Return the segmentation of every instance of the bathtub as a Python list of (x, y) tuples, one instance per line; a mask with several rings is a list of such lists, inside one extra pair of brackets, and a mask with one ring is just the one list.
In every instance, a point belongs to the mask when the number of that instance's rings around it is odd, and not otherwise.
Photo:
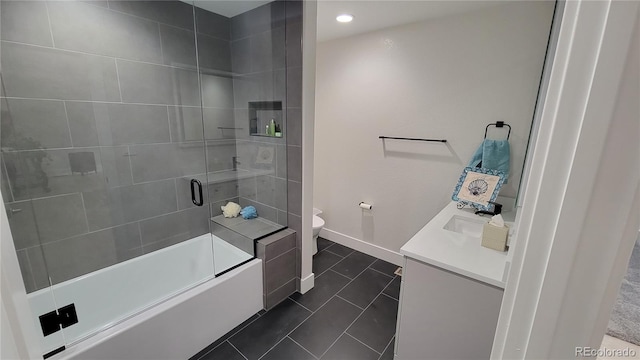
[[(54, 352), (64, 345), (67, 349), (49, 357), (55, 359), (187, 359), (258, 311), (262, 308), (262, 262), (239, 250), (214, 235), (206, 234), (201, 236), (77, 278), (28, 294), (28, 298), (34, 315), (44, 354)], [(79, 322), (44, 338), (40, 329), (38, 316), (71, 303), (75, 305)], [(229, 270), (218, 277), (213, 277), (214, 261), (217, 274)]]

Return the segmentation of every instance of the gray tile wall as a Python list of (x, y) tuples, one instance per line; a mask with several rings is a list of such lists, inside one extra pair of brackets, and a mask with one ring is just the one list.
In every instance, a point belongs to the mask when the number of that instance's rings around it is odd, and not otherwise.
[[(0, 5), (2, 79), (1, 110), (1, 188), (28, 293), (46, 287), (50, 280), (57, 283), (182, 241), (209, 232), (209, 207), (195, 207), (190, 200), (189, 176), (211, 171), (231, 169), (236, 150), (235, 130), (223, 130), (218, 127), (234, 127), (233, 81), (231, 74), (230, 19), (196, 8), (197, 25), (193, 21), (193, 7), (180, 1), (105, 1), (101, 2), (51, 1), (2, 1)], [(205, 190), (214, 210), (228, 199), (238, 200), (237, 183), (213, 185)], [(205, 108), (201, 108), (201, 84)], [(200, 57), (196, 57), (196, 36)], [(198, 59), (202, 70), (200, 75), (197, 70)], [(205, 137), (202, 131), (204, 117)]]
[(294, 231), (288, 229), (259, 240), (256, 245), (256, 256), (263, 260), (263, 301), (265, 309), (270, 309), (296, 291), (296, 285), (299, 281), (296, 263), (297, 250), (296, 249), (296, 236)]
[[(94, 2), (2, 1), (0, 5), (2, 80), (1, 95), (1, 188), (28, 293), (56, 283), (165, 247), (209, 231), (208, 208), (214, 216), (228, 200), (256, 206), (261, 216), (300, 231), (301, 183), (301, 1), (273, 2), (230, 19), (196, 8), (194, 27), (192, 6), (179, 1), (117, 1)], [(282, 101), (284, 108), (280, 119), (284, 138), (249, 137), (247, 101)], [(262, 175), (240, 181), (212, 185), (205, 189), (205, 198), (211, 207), (197, 208), (191, 203), (188, 176), (233, 168), (232, 157), (237, 156), (239, 169), (260, 171)], [(299, 274), (299, 237), (296, 269)]]
[[(241, 206), (254, 205), (261, 215), (279, 224), (291, 226), (290, 217), (294, 215), (300, 216), (301, 199), (301, 162), (291, 162), (290, 159), (301, 159), (301, 103), (297, 99), (301, 97), (301, 77), (295, 77), (296, 73), (293, 69), (302, 69), (300, 41), (302, 28), (301, 1), (280, 1), (270, 3), (231, 18), (231, 51), (235, 108), (236, 127), (249, 127), (248, 103), (252, 101), (282, 101), (283, 109), (276, 119), (282, 128), (283, 138), (249, 136), (246, 130), (237, 136), (237, 153), (241, 163), (240, 167), (251, 170), (261, 170), (268, 173), (251, 180), (244, 180), (239, 188), (239, 198)], [(259, 160), (261, 155), (266, 153), (267, 160)], [(297, 96), (289, 93), (291, 90), (300, 92)], [(296, 182), (286, 181), (292, 177)], [(292, 202), (300, 202), (292, 207)], [(289, 80), (290, 72), (294, 77)]]

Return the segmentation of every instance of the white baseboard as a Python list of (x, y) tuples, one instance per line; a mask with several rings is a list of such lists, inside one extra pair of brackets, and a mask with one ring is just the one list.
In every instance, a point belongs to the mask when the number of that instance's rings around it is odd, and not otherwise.
[(300, 293), (303, 294), (310, 290), (314, 287), (314, 282), (315, 276), (314, 278), (314, 273), (312, 273), (303, 279), (301, 279), (300, 286)]
[(320, 232), (319, 236), (326, 239), (342, 245), (386, 261), (399, 266), (403, 266), (404, 256), (399, 253), (379, 246), (329, 229), (323, 228)]

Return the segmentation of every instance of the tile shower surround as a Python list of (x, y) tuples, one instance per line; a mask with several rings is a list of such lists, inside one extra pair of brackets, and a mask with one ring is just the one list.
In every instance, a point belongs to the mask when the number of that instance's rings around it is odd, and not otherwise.
[[(191, 205), (189, 185), (183, 176), (209, 171), (231, 170), (233, 156), (261, 144), (241, 135), (220, 131), (219, 127), (248, 127), (246, 118), (236, 118), (243, 126), (234, 125), (233, 115), (244, 112), (237, 101), (246, 97), (241, 86), (235, 88), (237, 75), (230, 72), (236, 63), (250, 64), (260, 71), (246, 74), (262, 92), (253, 96), (288, 96), (284, 103), (298, 105), (286, 110), (289, 119), (300, 122), (299, 96), (274, 90), (270, 74), (290, 69), (268, 70), (276, 60), (252, 64), (246, 56), (232, 55), (234, 41), (270, 40), (266, 34), (300, 38), (292, 29), (301, 29), (300, 4), (287, 5), (288, 17), (269, 19), (283, 3), (269, 4), (230, 19), (196, 8), (198, 48), (204, 105), (201, 110), (191, 6), (177, 1), (149, 2), (106, 1), (89, 3), (63, 2), (1, 2), (2, 10), (2, 175), (1, 188), (28, 293), (49, 286), (48, 273), (54, 284), (209, 232), (209, 209)], [(284, 139), (264, 139), (266, 145), (277, 149), (272, 166), (274, 176), (209, 186), (207, 196), (214, 215), (228, 200), (254, 204), (262, 214), (300, 231), (300, 204), (291, 205), (292, 199), (300, 199), (301, 164), (287, 163), (289, 154), (300, 153), (300, 125), (289, 122), (285, 133), (292, 129), (288, 148)], [(272, 195), (275, 188), (288, 190), (289, 207), (297, 212), (287, 214), (284, 199)], [(252, 50), (248, 56), (264, 55), (259, 59), (271, 58), (268, 46)], [(286, 49), (286, 58), (299, 68), (302, 58)], [(278, 79), (293, 88), (300, 89), (289, 82), (301, 82), (301, 77)], [(68, 154), (87, 153), (75, 165)], [(247, 155), (238, 168), (250, 167), (252, 162)], [(25, 165), (41, 163), (41, 172)], [(205, 138), (200, 130), (204, 111)], [(287, 167), (293, 179), (286, 181)]]

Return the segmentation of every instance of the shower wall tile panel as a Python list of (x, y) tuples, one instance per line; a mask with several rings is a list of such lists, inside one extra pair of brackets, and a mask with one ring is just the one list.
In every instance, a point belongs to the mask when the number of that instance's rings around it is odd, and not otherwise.
[(174, 179), (157, 181), (134, 185), (82, 193), (84, 200), (89, 228), (93, 231), (161, 215), (177, 211), (176, 187)]
[(289, 177), (289, 181), (290, 180), (301, 182), (302, 180), (302, 152), (300, 146), (287, 146), (287, 168)]
[(170, 137), (173, 142), (202, 141), (203, 140), (202, 127), (202, 111), (200, 107), (169, 106), (168, 109), (170, 129)]
[(206, 35), (198, 34), (197, 44), (198, 42), (198, 54), (199, 64), (202, 72), (209, 70), (231, 71), (230, 45), (229, 41), (220, 39)]
[(26, 249), (27, 248), (40, 245), (36, 221), (32, 203), (31, 201), (20, 201), (6, 204), (6, 208), (8, 212), (8, 218), (14, 240), (16, 250)]
[(97, 139), (99, 145), (105, 146), (112, 145), (145, 144), (150, 143), (170, 143), (170, 134), (167, 107), (163, 105), (115, 104), (79, 102), (66, 101), (66, 105), (70, 128), (74, 129), (72, 133), (76, 132), (75, 138), (82, 139)]
[(134, 182), (138, 183), (171, 178), (179, 178), (190, 175), (198, 174), (202, 174), (205, 168), (205, 162), (203, 150), (204, 142), (193, 142), (195, 143), (183, 144), (170, 143), (164, 144), (151, 144), (130, 146), (130, 156)]
[(171, 26), (160, 24), (160, 34), (162, 46), (163, 60), (165, 65), (180, 66), (189, 66), (194, 67), (197, 65), (196, 58), (196, 49), (195, 36), (193, 31), (183, 29)]
[(117, 72), (115, 59), (106, 57), (13, 43), (3, 41), (1, 45), (3, 50), (1, 55), (2, 67), (3, 93), (9, 97), (74, 100), (97, 101), (120, 101)]
[(230, 40), (230, 19), (224, 16), (204, 10), (197, 7), (195, 8), (196, 18), (196, 27), (198, 32), (204, 34), (228, 41)]
[(295, 215), (301, 216), (301, 207), (302, 201), (301, 197), (302, 193), (302, 183), (300, 182), (289, 180), (287, 186), (290, 191), (288, 194), (288, 208), (289, 212)]
[(42, 247), (31, 247), (25, 250), (27, 254), (28, 260), (31, 267), (31, 272), (33, 279), (35, 290), (41, 289), (50, 285), (49, 278), (49, 274), (46, 267), (45, 263), (45, 259)]
[(48, 271), (53, 283), (59, 283), (118, 263), (142, 254), (138, 223), (134, 223), (69, 238), (43, 245), (43, 249)]
[(45, 198), (41, 198), (33, 200), (33, 207), (41, 242), (45, 243), (62, 239), (88, 232), (87, 219), (84, 211), (82, 195), (76, 192), (75, 194), (64, 195)]
[(251, 72), (260, 72), (269, 71), (275, 69), (281, 69), (285, 67), (285, 29), (284, 26), (271, 30), (256, 34), (251, 37), (251, 43), (249, 57), (251, 60)]
[(236, 40), (255, 34), (270, 30), (274, 28), (285, 26), (285, 1), (276, 1), (259, 7), (231, 18), (231, 40)]
[(287, 80), (287, 103), (289, 107), (294, 108), (302, 108), (302, 67), (300, 66), (298, 67), (288, 67), (286, 76)]
[[(111, 162), (107, 167), (102, 167), (101, 148), (95, 148), (43, 150), (12, 152), (5, 152), (3, 156), (13, 194), (14, 200), (22, 200), (74, 193), (99, 189), (107, 185), (108, 176), (113, 176), (114, 169)], [(102, 150), (109, 151), (108, 147)]]
[(246, 126), (240, 129), (235, 129), (235, 123), (233, 113), (233, 109), (229, 108), (203, 108), (204, 116), (203, 114), (205, 136), (207, 140), (235, 139), (238, 133), (240, 133), (248, 130)]
[(209, 232), (209, 213), (207, 207), (199, 207), (169, 214), (141, 221), (140, 224), (143, 249), (146, 254), (150, 248), (155, 249), (166, 247), (186, 240), (191, 239)]
[(3, 99), (0, 105), (1, 115), (1, 139), (3, 146), (18, 149), (63, 148), (71, 147), (72, 143), (63, 101), (8, 99)]
[(302, 112), (301, 108), (288, 108), (287, 111), (287, 125), (286, 129), (288, 142), (287, 141), (288, 145), (302, 146)]
[(180, 1), (158, 1), (154, 0), (144, 1), (135, 0), (131, 1), (117, 0), (109, 0), (109, 8), (118, 11), (155, 21), (161, 23), (183, 28), (194, 31), (193, 18), (193, 9), (191, 5)]
[(0, 4), (0, 35), (2, 40), (6, 40), (45, 46), (52, 46), (52, 40), (48, 25), (47, 9), (45, 3), (41, 1), (2, 1)]
[(21, 272), (27, 293), (37, 290), (35, 285), (32, 270), (28, 259), (27, 250), (17, 250), (16, 252)]
[(251, 59), (250, 55), (251, 51), (251, 38), (247, 37), (239, 40), (233, 41), (231, 44), (231, 49), (232, 69), (234, 73), (241, 74), (247, 74), (251, 72)]
[(203, 106), (206, 107), (228, 109), (232, 109), (234, 106), (234, 96), (233, 98), (234, 90), (234, 80), (225, 76), (218, 76), (206, 73), (201, 75), (203, 98), (202, 96)]
[(266, 237), (258, 241), (256, 245), (256, 256), (262, 260), (263, 268), (263, 290), (264, 305), (265, 309), (269, 309), (283, 300), (296, 291), (296, 279), (297, 275), (296, 264), (296, 256), (297, 252), (296, 243), (296, 235), (294, 231), (288, 229)]
[(122, 60), (117, 59), (117, 63), (123, 102), (135, 103), (177, 105), (200, 106), (200, 96), (198, 80), (198, 75), (196, 71), (172, 67)]
[(52, 1), (47, 3), (53, 36), (56, 48), (71, 50), (126, 59), (158, 63), (162, 63), (162, 52), (160, 42), (160, 34), (157, 22), (147, 20), (137, 17), (114, 12), (110, 10), (77, 2), (59, 1)]

